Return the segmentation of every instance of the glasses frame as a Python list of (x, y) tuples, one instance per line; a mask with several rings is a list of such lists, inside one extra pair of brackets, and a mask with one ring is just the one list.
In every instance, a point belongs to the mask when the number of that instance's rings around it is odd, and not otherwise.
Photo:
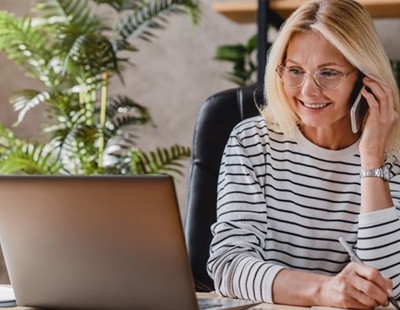
[(339, 83), (335, 88), (329, 89), (320, 85), (318, 81), (316, 80), (315, 75), (319, 72), (324, 71), (322, 70), (316, 70), (311, 73), (306, 72), (304, 73), (302, 82), (297, 86), (292, 86), (284, 82), (280, 72), (280, 68), (283, 68), (287, 70), (291, 68), (284, 65), (281, 65), (277, 67), (275, 71), (276, 71), (282, 83), (290, 87), (294, 88), (298, 88), (303, 86), (306, 80), (307, 76), (312, 76), (313, 80), (318, 87), (324, 90), (331, 91), (337, 90), (341, 85), (344, 79), (357, 70), (354, 69), (347, 73), (345, 73), (335, 70), (335, 71), (341, 75)]

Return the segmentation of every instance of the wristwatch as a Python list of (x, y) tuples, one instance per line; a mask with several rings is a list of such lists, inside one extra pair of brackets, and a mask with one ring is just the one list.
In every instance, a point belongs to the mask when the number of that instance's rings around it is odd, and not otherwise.
[(392, 165), (390, 164), (385, 164), (379, 168), (375, 169), (362, 170), (360, 173), (360, 178), (369, 177), (377, 177), (382, 179), (386, 181), (389, 181), (391, 178), (391, 169)]

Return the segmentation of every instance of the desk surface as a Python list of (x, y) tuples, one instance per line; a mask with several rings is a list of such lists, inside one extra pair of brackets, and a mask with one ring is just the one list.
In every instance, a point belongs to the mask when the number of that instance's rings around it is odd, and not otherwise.
[[(213, 5), (213, 9), (228, 18), (238, 23), (248, 23), (255, 22), (256, 18), (258, 5), (257, 0), (233, 0), (231, 1), (214, 1)], [(363, 4), (370, 13), (373, 18), (400, 18), (400, 0), (357, 0), (362, 4)], [(291, 13), (307, 0), (270, 0), (270, 8), (279, 15), (282, 19), (286, 19)]]
[[(338, 310), (338, 308), (320, 307), (300, 307), (284, 305), (274, 304), (262, 303), (257, 305), (250, 308), (248, 309), (255, 310), (304, 310), (308, 309), (323, 310)], [(208, 293), (198, 293), (196, 294), (198, 298), (216, 298), (220, 297), (216, 294)], [(4, 309), (27, 310), (32, 310), (36, 308), (22, 307), (1, 307), (0, 309)], [(395, 308), (391, 305), (385, 308), (381, 307), (375, 308), (375, 310), (392, 310)]]
[[(256, 310), (308, 310), (337, 310), (340, 308), (334, 308), (318, 306), (312, 307), (301, 307), (285, 305), (275, 304), (263, 303), (261, 303), (257, 305), (249, 308), (247, 309)], [(216, 298), (220, 297), (216, 294), (208, 293), (198, 293), (196, 294), (198, 298)], [(394, 306), (390, 305), (387, 307), (378, 307), (374, 309), (376, 310), (395, 310)]]
[[(308, 308), (294, 307), (282, 305), (278, 305), (262, 303), (252, 307), (251, 307), (247, 309), (258, 310), (303, 310)], [(216, 294), (206, 293), (198, 293), (196, 294), (198, 298), (222, 298)], [(0, 307), (0, 309), (5, 309), (26, 310), (33, 310), (37, 308), (25, 307)], [(221, 309), (219, 308), (211, 308), (214, 309)], [(237, 309), (237, 307), (234, 308)]]

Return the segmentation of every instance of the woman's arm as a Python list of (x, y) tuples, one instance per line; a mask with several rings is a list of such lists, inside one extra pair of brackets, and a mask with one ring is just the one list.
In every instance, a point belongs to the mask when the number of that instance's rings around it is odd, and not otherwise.
[[(265, 181), (265, 152), (263, 144), (257, 137), (266, 135), (266, 128), (264, 123), (246, 122), (240, 125), (234, 131), (227, 144), (222, 161), (218, 185), (217, 216), (217, 222), (211, 227), (214, 237), (211, 244), (210, 256), (207, 267), (209, 273), (214, 280), (216, 291), (222, 295), (237, 298), (256, 300), (268, 302), (272, 302), (271, 291), (273, 280), (277, 272), (283, 268), (279, 265), (267, 263), (265, 255), (267, 232), (267, 214), (265, 198), (261, 183)], [(263, 163), (258, 166), (253, 163)], [(263, 133), (256, 133), (259, 129)], [(247, 133), (240, 134), (243, 130)]]
[(308, 306), (319, 305), (343, 308), (352, 308), (365, 309), (382, 305), (386, 306), (388, 303), (387, 299), (390, 293), (392, 284), (391, 281), (383, 277), (378, 270), (363, 264), (353, 263), (349, 263), (339, 274), (333, 277), (306, 272), (285, 269), (279, 272), (275, 279), (273, 286), (273, 299), (275, 303), (289, 304), (300, 306)]
[[(366, 263), (379, 269), (385, 277), (392, 279), (394, 283), (394, 292), (397, 298), (400, 294), (400, 276), (398, 271), (400, 259), (400, 210), (396, 210), (393, 206), (399, 207), (397, 193), (398, 189), (394, 188), (392, 194), (389, 184), (386, 180), (376, 177), (363, 177), (361, 181), (361, 203), (357, 247), (358, 254)], [(361, 170), (380, 168), (385, 162), (385, 152), (390, 137), (394, 128), (398, 121), (398, 114), (394, 108), (393, 91), (383, 83), (365, 77), (363, 81), (370, 91), (364, 90), (363, 95), (367, 99), (369, 110), (360, 142)], [(399, 183), (395, 182), (392, 186)]]
[[(363, 131), (360, 144), (361, 169), (364, 170), (380, 168), (385, 162), (385, 152), (387, 144), (394, 127), (398, 120), (398, 114), (394, 108), (393, 92), (389, 87), (383, 84), (369, 78), (364, 78), (362, 82), (372, 91), (363, 90), (362, 94), (367, 100), (369, 106), (369, 110)], [(366, 177), (361, 179), (361, 205), (360, 214), (364, 214), (392, 207), (393, 203), (388, 182), (380, 178), (374, 177)]]

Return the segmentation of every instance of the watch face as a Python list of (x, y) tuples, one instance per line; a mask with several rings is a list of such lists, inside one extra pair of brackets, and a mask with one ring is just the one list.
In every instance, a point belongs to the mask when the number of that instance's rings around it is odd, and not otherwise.
[(383, 177), (384, 179), (389, 181), (390, 179), (390, 169), (386, 164), (383, 168)]

